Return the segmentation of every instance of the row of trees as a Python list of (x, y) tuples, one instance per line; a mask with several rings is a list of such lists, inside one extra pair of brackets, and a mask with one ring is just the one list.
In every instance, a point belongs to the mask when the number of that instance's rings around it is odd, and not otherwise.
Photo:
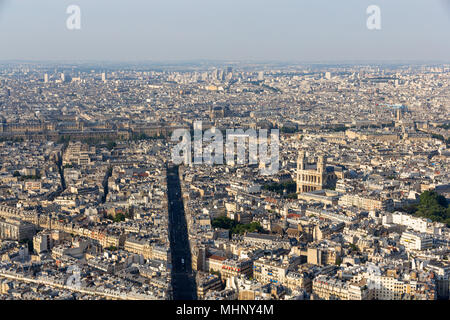
[(164, 139), (164, 136), (162, 135), (156, 135), (150, 136), (144, 133), (140, 133), (142, 134), (133, 134), (131, 138), (131, 140), (135, 141), (144, 140), (151, 140), (160, 139)]
[(292, 180), (281, 183), (275, 183), (267, 184), (262, 187), (262, 189), (277, 193), (281, 195), (283, 194), (284, 190), (286, 190), (287, 194), (291, 194), (296, 192), (296, 182)]
[(235, 221), (225, 216), (221, 216), (216, 218), (212, 221), (212, 226), (215, 228), (220, 228), (230, 230), (231, 234), (239, 234), (241, 235), (246, 233), (247, 232), (254, 232), (258, 231), (259, 232), (264, 230), (258, 222), (254, 222), (247, 224), (242, 224)]
[[(106, 144), (107, 149), (112, 150), (117, 145), (116, 141), (125, 141), (128, 139), (116, 138), (118, 139), (106, 138), (89, 138), (78, 140), (80, 139), (74, 139), (69, 136), (62, 136), (58, 139), (58, 143), (67, 143), (71, 141), (80, 141), (89, 145), (94, 145), (96, 146), (102, 144)], [(164, 135), (156, 135), (150, 136), (144, 133), (137, 134), (133, 133), (129, 140), (134, 141), (145, 140), (164, 139)]]
[(126, 218), (130, 219), (134, 216), (133, 211), (131, 208), (125, 212), (124, 213), (120, 212), (114, 215), (114, 218), (112, 215), (108, 215), (108, 217), (107, 218), (114, 221), (114, 222), (118, 222), (125, 221)]
[(445, 123), (447, 124), (439, 125), (438, 128), (446, 129), (446, 130), (450, 129), (450, 123)]
[(443, 135), (432, 133), (432, 138), (440, 140), (440, 141), (444, 142), (448, 145), (450, 145), (450, 138), (445, 139), (445, 137)]
[(18, 181), (33, 180), (40, 180), (42, 176), (40, 175), (42, 174), (38, 173), (35, 175), (26, 175), (22, 176), (19, 171), (14, 171), (13, 173), (13, 177), (16, 177), (20, 180)]

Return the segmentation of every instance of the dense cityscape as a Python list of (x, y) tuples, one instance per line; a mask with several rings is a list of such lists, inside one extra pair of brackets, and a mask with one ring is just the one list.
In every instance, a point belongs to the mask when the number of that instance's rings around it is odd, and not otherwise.
[[(0, 299), (5, 300), (313, 300), (449, 300), (450, 268), (450, 64), (306, 64), (205, 62), (177, 64), (67, 64), (3, 62), (0, 67)], [(203, 124), (200, 133), (234, 130), (265, 129), (279, 133), (279, 169), (272, 174), (264, 174), (261, 163), (244, 163), (234, 160), (223, 163), (198, 163), (187, 153), (183, 164), (173, 161), (174, 131), (196, 132), (195, 121)]]

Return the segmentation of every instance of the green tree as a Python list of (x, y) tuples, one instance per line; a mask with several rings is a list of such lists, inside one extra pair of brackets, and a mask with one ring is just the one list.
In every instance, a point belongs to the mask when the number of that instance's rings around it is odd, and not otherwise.
[(110, 150), (114, 149), (117, 145), (116, 142), (112, 141), (109, 141), (107, 144), (107, 149)]
[(222, 216), (215, 218), (212, 222), (212, 226), (215, 228), (220, 228), (229, 230), (233, 234), (243, 234), (246, 232), (259, 232), (263, 231), (263, 229), (261, 225), (257, 222), (252, 222), (248, 224), (242, 224), (228, 218), (224, 216)]
[(236, 226), (236, 222), (233, 220), (232, 220), (225, 216), (221, 216), (216, 218), (212, 221), (212, 226), (215, 228), (220, 228), (229, 230)]
[(126, 220), (125, 219), (125, 215), (123, 213), (119, 213), (115, 215), (113, 219), (114, 222), (118, 222)]
[(450, 208), (445, 197), (441, 195), (434, 191), (425, 191), (420, 195), (418, 204), (409, 205), (404, 207), (403, 211), (415, 216), (427, 218), (433, 221), (445, 223), (450, 226)]
[(291, 194), (296, 192), (296, 182), (291, 180), (283, 183), (275, 183), (267, 184), (262, 187), (262, 189), (266, 190), (280, 194), (283, 194), (283, 191), (286, 190), (288, 194)]

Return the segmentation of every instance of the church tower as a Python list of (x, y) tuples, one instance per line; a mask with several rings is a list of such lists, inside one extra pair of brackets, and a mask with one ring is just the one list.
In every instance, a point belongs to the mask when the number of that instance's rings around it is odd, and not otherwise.
[(318, 157), (317, 168), (318, 173), (322, 174), (325, 173), (326, 168), (326, 164), (325, 159), (323, 155), (321, 155)]
[(305, 170), (307, 161), (306, 156), (304, 150), (300, 151), (298, 156), (297, 163), (297, 170)]

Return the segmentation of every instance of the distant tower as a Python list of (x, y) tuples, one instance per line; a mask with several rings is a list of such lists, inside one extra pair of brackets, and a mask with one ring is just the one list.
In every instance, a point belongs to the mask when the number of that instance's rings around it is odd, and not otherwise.
[(102, 81), (105, 82), (106, 82), (107, 78), (107, 76), (105, 72), (103, 72), (102, 75)]
[(44, 83), (48, 83), (49, 78), (47, 73), (45, 73), (44, 76)]
[(331, 78), (331, 73), (330, 72), (326, 72), (325, 75), (325, 79), (330, 80)]
[(214, 114), (213, 107), (211, 106), (209, 106), (209, 116), (212, 121), (214, 118)]
[(61, 81), (64, 82), (65, 82), (65, 74), (63, 73), (61, 73)]
[(260, 71), (259, 73), (258, 71), (258, 81), (263, 81), (264, 79), (264, 71)]
[(399, 121), (401, 120), (401, 110), (399, 107), (396, 111), (396, 120)]
[(212, 74), (213, 81), (214, 80), (219, 80), (219, 70), (215, 69)]

